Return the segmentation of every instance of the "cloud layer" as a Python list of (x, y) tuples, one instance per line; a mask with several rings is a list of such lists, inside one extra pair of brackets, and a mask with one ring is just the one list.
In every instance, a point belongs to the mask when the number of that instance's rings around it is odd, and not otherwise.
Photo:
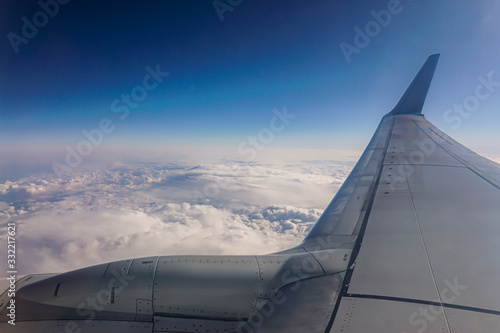
[[(2, 226), (0, 245), (6, 249), (6, 223), (14, 221), (17, 225), (18, 267), (20, 274), (64, 271), (109, 261), (153, 255), (188, 254), (265, 254), (298, 245), (319, 217), (350, 171), (350, 167), (340, 163), (322, 162), (297, 163), (284, 165), (256, 163), (247, 164), (227, 160), (225, 163), (192, 166), (162, 165), (146, 165), (115, 163), (109, 168), (76, 172), (71, 176), (60, 179), (51, 174), (25, 177), (17, 180), (0, 183), (0, 222)], [(0, 262), (0, 271), (6, 272), (6, 263)]]

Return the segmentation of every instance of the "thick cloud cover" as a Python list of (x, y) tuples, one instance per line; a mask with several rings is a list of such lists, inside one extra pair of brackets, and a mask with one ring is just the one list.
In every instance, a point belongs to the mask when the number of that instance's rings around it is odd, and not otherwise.
[[(256, 163), (251, 164), (228, 161), (224, 163), (192, 166), (114, 163), (110, 168), (75, 172), (70, 176), (59, 178), (52, 174), (24, 177), (17, 180), (0, 182), (0, 244), (3, 254), (6, 249), (6, 223), (14, 221), (17, 225), (18, 269), (20, 274), (63, 271), (114, 260), (153, 255), (186, 254), (264, 254), (298, 245), (319, 217), (350, 171), (350, 164), (326, 162), (312, 162), (283, 165)], [(6, 272), (6, 261), (1, 261), (0, 272)]]

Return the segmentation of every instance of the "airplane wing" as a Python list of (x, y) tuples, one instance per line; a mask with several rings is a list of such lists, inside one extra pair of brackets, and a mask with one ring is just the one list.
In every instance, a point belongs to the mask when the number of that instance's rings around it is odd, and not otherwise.
[(478, 155), (456, 142), (434, 126), (421, 113), (439, 55), (432, 55), (426, 62), (394, 109), (383, 118), (373, 138), (348, 178), (304, 241), (298, 247), (279, 253), (261, 256), (160, 256), (119, 261), (57, 275), (30, 275), (16, 282), (15, 311), (16, 326), (8, 324), (12, 298), (7, 291), (0, 297), (0, 332), (107, 332), (138, 332), (339, 333), (443, 333), (500, 332), (500, 166)]
[(500, 206), (500, 167), (463, 146), (432, 125), (421, 113), (422, 108), (439, 56), (434, 55), (429, 58), (396, 107), (383, 118), (373, 138), (355, 168), (301, 246), (307, 250), (331, 246), (335, 248), (352, 248), (350, 267), (343, 282), (343, 288), (328, 328), (325, 332), (337, 333), (362, 332), (386, 333), (417, 332), (500, 332)]

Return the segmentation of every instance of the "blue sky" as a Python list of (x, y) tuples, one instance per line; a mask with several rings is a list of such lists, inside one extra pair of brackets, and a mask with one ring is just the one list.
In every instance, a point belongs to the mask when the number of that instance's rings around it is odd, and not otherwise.
[[(266, 1), (244, 0), (219, 16), (212, 1), (126, 1), (86, 2), (73, 0), (59, 6), (58, 12), (32, 37), (13, 48), (9, 32), (21, 37), (25, 16), (31, 24), (42, 7), (35, 1), (4, 1), (0, 6), (1, 51), (0, 70), (0, 136), (2, 150), (52, 150), (64, 153), (67, 145), (74, 146), (84, 138), (82, 131), (97, 128), (103, 118), (113, 120), (114, 132), (105, 135), (100, 149), (117, 147), (196, 146), (216, 146), (237, 147), (242, 140), (268, 126), (274, 108), (284, 108), (297, 116), (272, 144), (277, 147), (300, 148), (343, 148), (360, 150), (364, 148), (382, 116), (394, 106), (426, 58), (433, 53), (442, 54), (424, 111), (430, 120), (453, 137), (481, 153), (499, 154), (500, 87), (496, 87), (468, 116), (451, 113), (456, 121), (445, 120), (446, 111), (474, 94), (482, 76), (500, 82), (500, 4), (493, 0), (477, 2), (444, 0), (360, 1)], [(148, 67), (158, 67), (169, 74), (137, 104), (122, 121), (112, 108), (112, 103), (143, 83)], [(345, 43), (355, 46), (356, 26), (364, 32), (376, 13), (393, 9), (390, 20), (371, 33), (369, 44), (361, 48), (347, 60), (340, 46)]]

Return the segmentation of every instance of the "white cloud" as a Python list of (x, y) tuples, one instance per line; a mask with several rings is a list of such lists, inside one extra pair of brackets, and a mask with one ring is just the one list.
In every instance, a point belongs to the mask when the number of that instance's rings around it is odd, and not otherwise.
[[(0, 184), (0, 222), (15, 221), (18, 228), (18, 262), (20, 274), (43, 272), (59, 272), (114, 260), (154, 255), (187, 254), (263, 254), (282, 250), (299, 244), (318, 218), (350, 171), (350, 167), (339, 163), (313, 162), (282, 165), (257, 163), (247, 164), (229, 161), (223, 164), (213, 164), (184, 167), (170, 164), (165, 166), (116, 163), (108, 169), (88, 170), (60, 179), (52, 175), (25, 177), (15, 181), (6, 181)], [(0, 237), (0, 246), (6, 249), (6, 233), (3, 227)], [(6, 272), (5, 263), (0, 261), (0, 270)]]

